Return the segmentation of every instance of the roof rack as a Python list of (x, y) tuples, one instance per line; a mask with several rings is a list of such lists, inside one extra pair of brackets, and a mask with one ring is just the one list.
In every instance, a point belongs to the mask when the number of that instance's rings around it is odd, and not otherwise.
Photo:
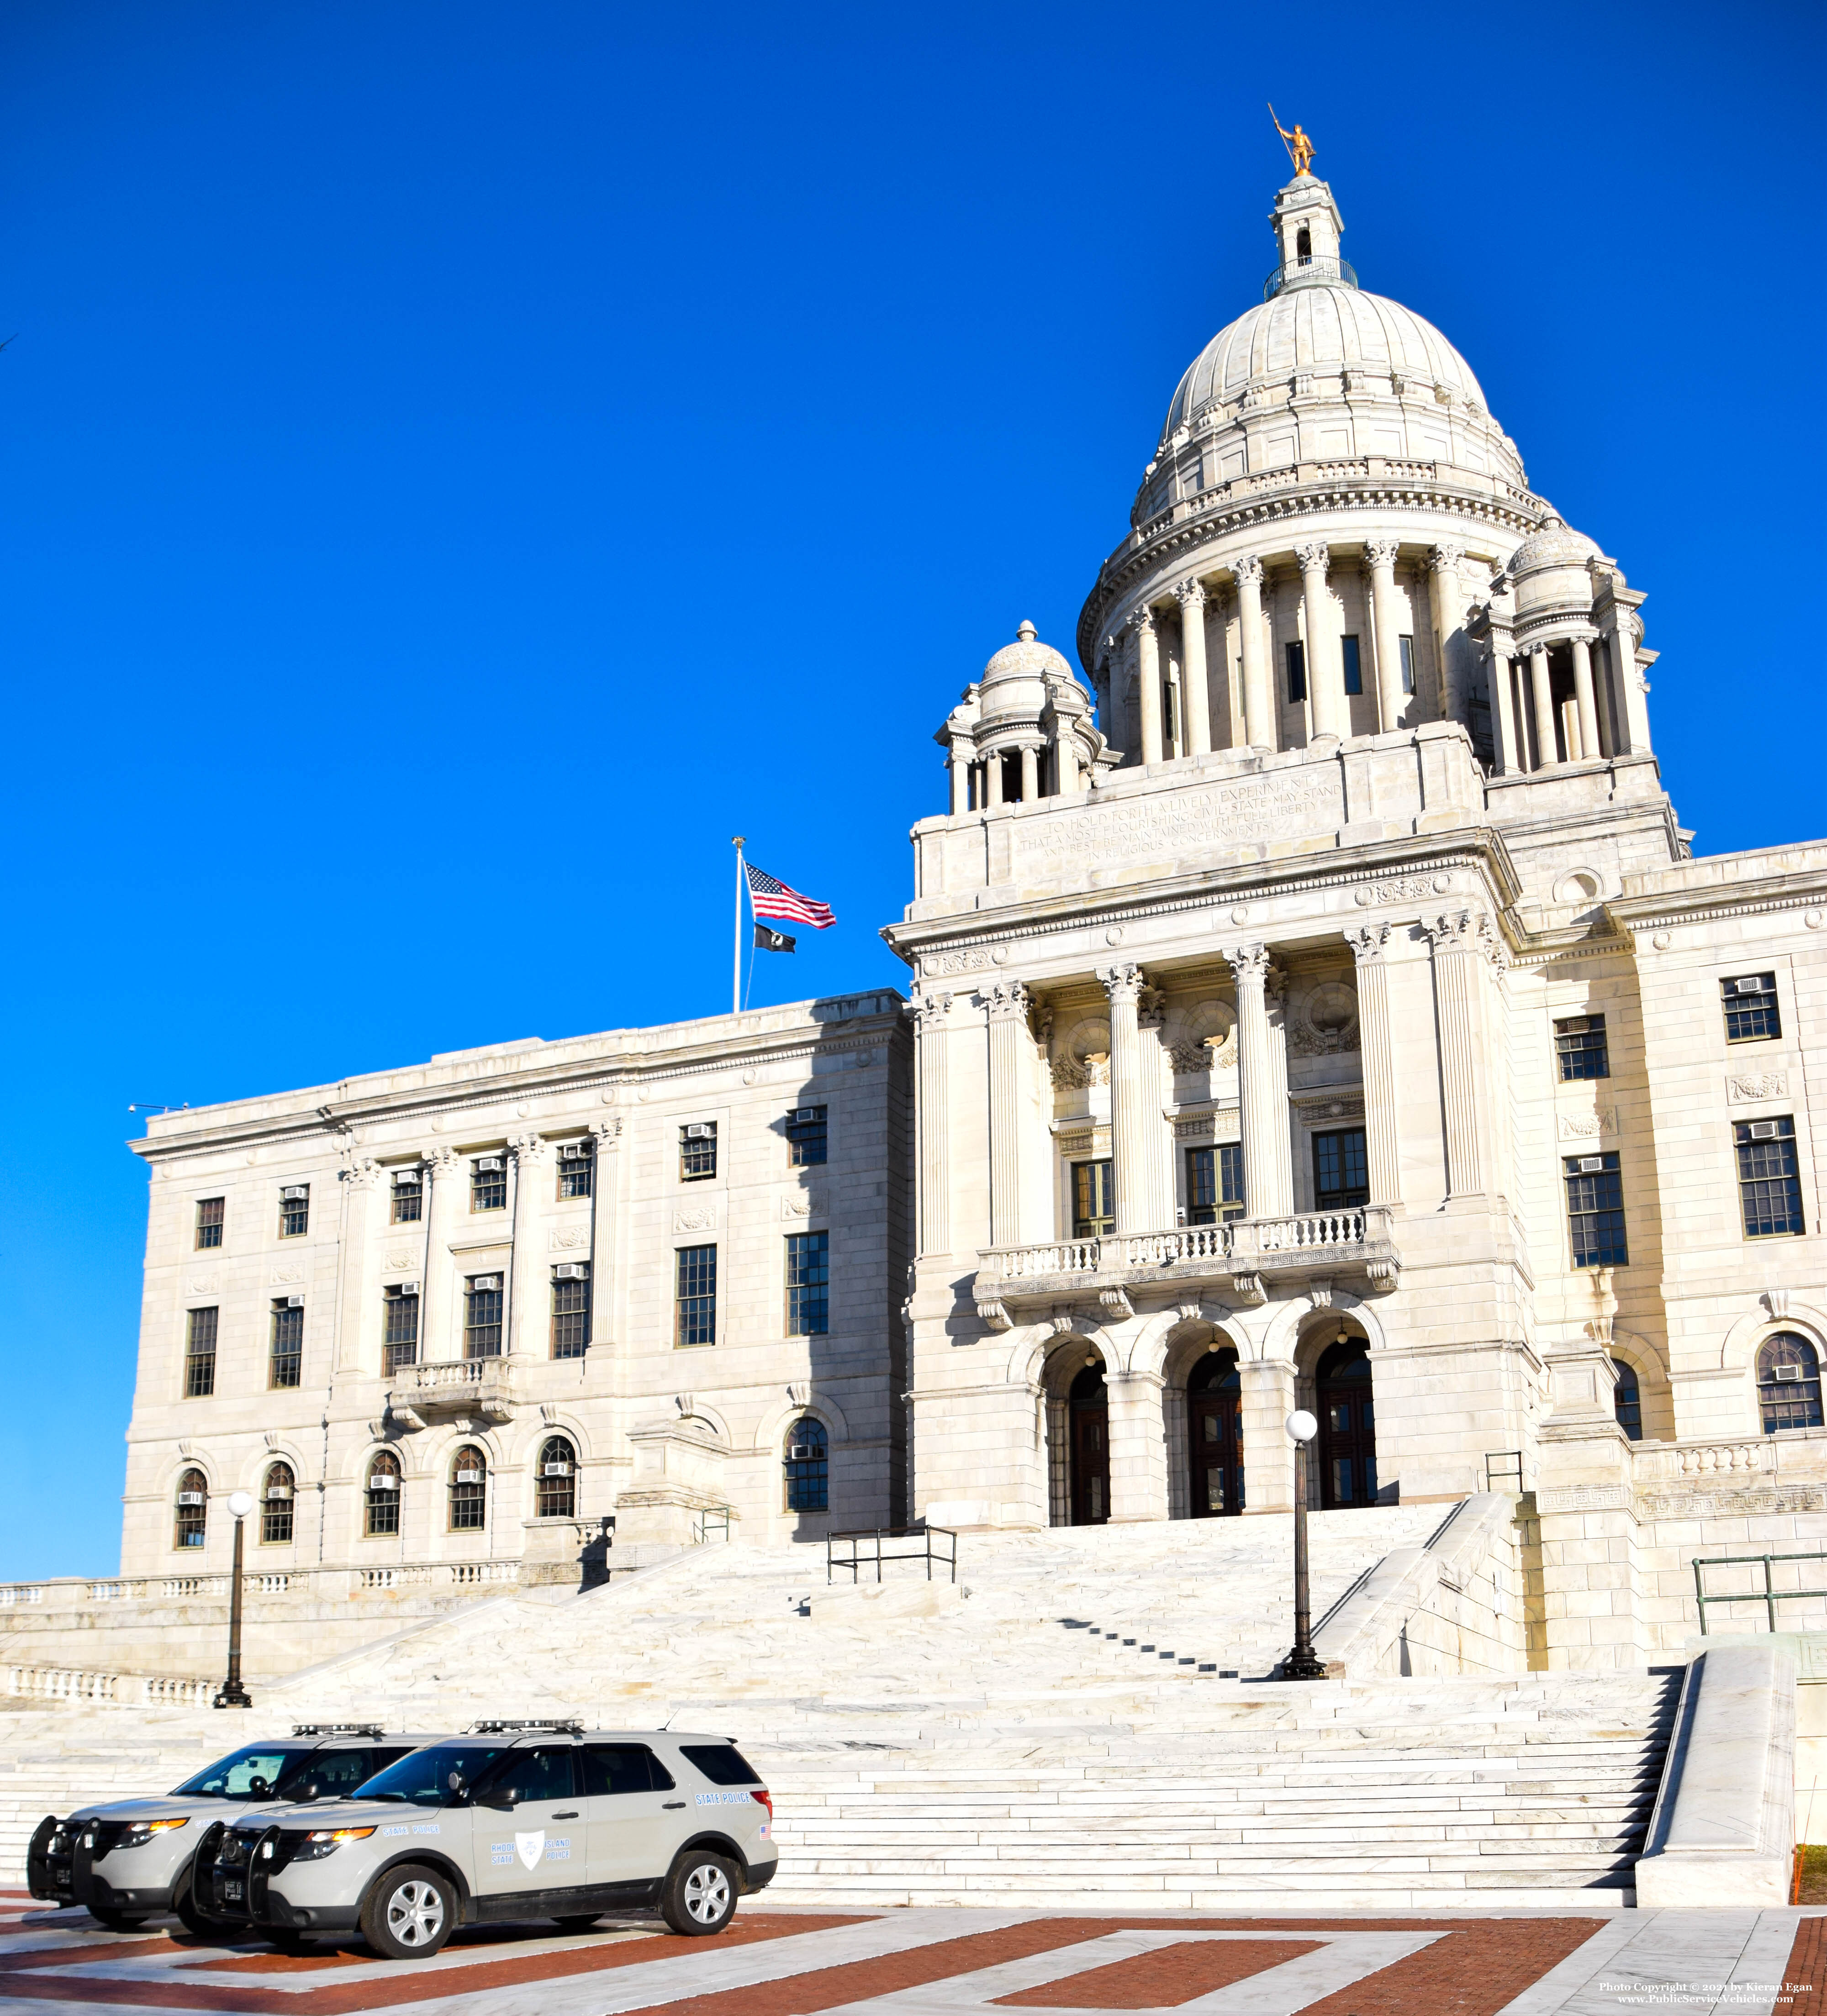
[(541, 1731), (551, 1731), (573, 1734), (583, 1733), (583, 1723), (574, 1719), (534, 1718), (531, 1719), (488, 1719), (474, 1722), (469, 1733), (476, 1735)]
[(381, 1725), (371, 1723), (294, 1725), (292, 1733), (294, 1737), (356, 1736), (378, 1739), (386, 1733)]

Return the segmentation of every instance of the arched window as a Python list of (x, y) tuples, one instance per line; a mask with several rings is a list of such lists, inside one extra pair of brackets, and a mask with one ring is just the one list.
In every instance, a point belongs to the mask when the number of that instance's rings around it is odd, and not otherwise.
[(823, 1511), (828, 1509), (828, 1440), (825, 1427), (814, 1417), (805, 1414), (793, 1424), (785, 1445), (784, 1467), (786, 1510), (797, 1512)]
[(1814, 1347), (1805, 1337), (1792, 1332), (1778, 1332), (1764, 1341), (1757, 1356), (1757, 1390), (1764, 1433), (1769, 1434), (1790, 1428), (1817, 1427), (1824, 1425), (1819, 1363)]
[(449, 1489), (449, 1528), (453, 1532), (483, 1530), (486, 1522), (486, 1466), (483, 1452), (474, 1445), (466, 1445), (458, 1451), (452, 1468)]
[(539, 1517), (569, 1517), (576, 1516), (576, 1456), (571, 1443), (563, 1435), (547, 1438), (540, 1450), (537, 1474), (536, 1512)]
[(175, 1499), (175, 1547), (180, 1550), (201, 1549), (205, 1545), (207, 1496), (207, 1479), (200, 1470), (189, 1467), (181, 1474)]
[(1614, 1360), (1616, 1374), (1613, 1392), (1615, 1417), (1620, 1427), (1631, 1441), (1641, 1441), (1642, 1435), (1640, 1385), (1635, 1370), (1621, 1360)]
[(261, 1492), (261, 1544), (287, 1546), (294, 1541), (294, 1472), (285, 1462), (276, 1462), (267, 1469)]
[(1341, 1330), (1337, 1339), (1321, 1359), (1315, 1370), (1319, 1420), (1320, 1504), (1327, 1510), (1373, 1504), (1378, 1494), (1372, 1372), (1365, 1341)]
[(1310, 230), (1304, 226), (1298, 229), (1296, 241), (1297, 264), (1303, 266), (1312, 262), (1312, 247)]
[(395, 1535), (399, 1532), (402, 1472), (398, 1457), (388, 1450), (376, 1453), (369, 1467), (365, 1491), (365, 1533), (368, 1536)]

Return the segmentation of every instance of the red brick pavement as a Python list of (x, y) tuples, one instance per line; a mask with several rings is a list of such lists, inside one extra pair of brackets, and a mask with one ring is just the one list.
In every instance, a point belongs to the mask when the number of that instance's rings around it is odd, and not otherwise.
[(1195, 1942), (1166, 1947), (1000, 1999), (995, 2006), (1119, 2010), (1173, 2007), (1318, 1949), (1319, 1941), (1293, 1939), (1239, 1940), (1221, 1942)]

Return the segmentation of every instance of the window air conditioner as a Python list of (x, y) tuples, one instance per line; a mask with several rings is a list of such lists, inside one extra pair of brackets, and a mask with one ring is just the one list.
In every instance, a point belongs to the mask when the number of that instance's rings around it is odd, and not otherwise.
[(1577, 1165), (1578, 1172), (1581, 1173), (1602, 1172), (1604, 1159), (1602, 1156), (1589, 1156), (1579, 1158)]
[(398, 1292), (402, 1297), (416, 1296), (420, 1293), (420, 1283), (416, 1280), (400, 1283)]
[(399, 1479), (393, 1474), (387, 1472), (377, 1472), (369, 1477), (368, 1488), (372, 1491), (388, 1491), (398, 1489)]
[(817, 1107), (804, 1107), (795, 1110), (791, 1118), (797, 1123), (814, 1123), (823, 1117), (823, 1110)]
[(1764, 984), (1761, 975), (1737, 978), (1734, 983), (1735, 991), (1740, 994), (1764, 992)]
[(308, 1186), (290, 1186), (282, 1188), (281, 1195), (283, 1200), (291, 1201), (308, 1199)]
[(471, 1283), (472, 1290), (477, 1292), (489, 1291), (498, 1291), (501, 1285), (501, 1277), (495, 1276), (473, 1277)]
[(505, 1165), (502, 1157), (492, 1156), (478, 1158), (474, 1165), (477, 1172), (501, 1172)]
[(180, 1506), (202, 1506), (206, 1501), (206, 1495), (201, 1492), (178, 1492), (176, 1503)]
[(395, 1170), (394, 1179), (398, 1186), (420, 1186), (421, 1181), (421, 1171), (416, 1166), (410, 1168)]
[(269, 1487), (265, 1495), (269, 1502), (290, 1499), (293, 1496), (293, 1488), (290, 1485), (279, 1485)]
[(1778, 1125), (1774, 1121), (1751, 1122), (1749, 1129), (1750, 1138), (1756, 1140), (1772, 1139), (1778, 1137)]
[(713, 1139), (715, 1132), (715, 1123), (693, 1123), (686, 1125), (684, 1129), (685, 1137), (688, 1139)]
[(484, 1480), (484, 1474), (481, 1471), (472, 1468), (459, 1470), (454, 1473), (454, 1481), (459, 1484), (481, 1484)]
[(1774, 1370), (1775, 1378), (1779, 1381), (1798, 1381), (1804, 1377), (1804, 1367), (1795, 1364), (1778, 1365)]
[(548, 1477), (568, 1476), (571, 1474), (573, 1467), (569, 1462), (550, 1462), (542, 1466), (542, 1474)]
[(301, 1294), (292, 1294), (286, 1297), (286, 1305), (288, 1309), (304, 1307), (305, 1298)]
[(554, 1266), (553, 1272), (554, 1280), (581, 1280), (586, 1278), (586, 1270), (584, 1265), (576, 1263), (565, 1263)]
[(566, 1143), (561, 1145), (559, 1150), (560, 1158), (563, 1160), (578, 1160), (586, 1158), (589, 1151), (586, 1143)]

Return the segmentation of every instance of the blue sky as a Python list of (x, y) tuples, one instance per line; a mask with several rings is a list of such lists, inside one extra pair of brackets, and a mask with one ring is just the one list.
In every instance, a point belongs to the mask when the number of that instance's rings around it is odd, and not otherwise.
[(1656, 743), (1677, 806), (1710, 851), (1821, 833), (1822, 15), (1804, 6), (1213, 7), (748, 8), (15, 0), (0, 17), (1, 353), (9, 762), (3, 1229), (9, 1396), (0, 1475), (0, 1576), (110, 1569), (135, 1346), (146, 1178), (123, 1145), (134, 1098), (201, 1103), (326, 1080), (458, 1047), (714, 1012), (727, 1004), (731, 833), (770, 871), (833, 902), (840, 924), (757, 974), (757, 1002), (900, 979), (875, 931), (906, 899), (909, 823), (943, 803), (933, 728), (1022, 617), (1069, 652), (1079, 603), (1115, 542), (1178, 374), (1274, 263), (1265, 214), (1287, 167), (1263, 101), (1314, 134), (1362, 281), (1437, 322), (1468, 358), (1540, 489), (1646, 589)]

